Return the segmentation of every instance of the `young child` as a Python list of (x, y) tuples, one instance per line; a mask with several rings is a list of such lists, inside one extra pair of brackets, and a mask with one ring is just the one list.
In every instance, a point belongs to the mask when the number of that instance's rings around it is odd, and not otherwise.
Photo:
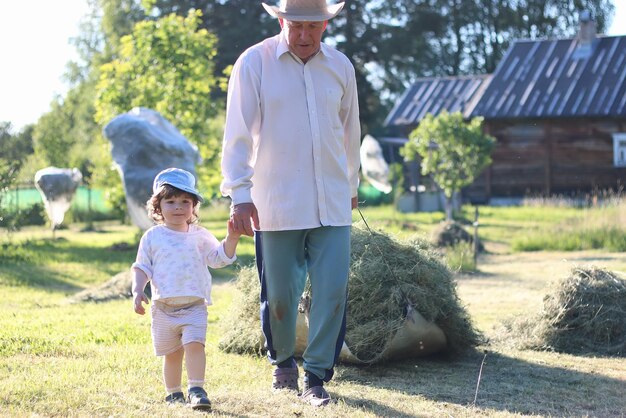
[(206, 360), (204, 349), (207, 325), (207, 305), (211, 305), (211, 276), (207, 267), (218, 268), (234, 263), (236, 257), (235, 253), (240, 234), (234, 232), (232, 221), (228, 222), (227, 237), (221, 243), (209, 232), (196, 224), (198, 204), (204, 200), (195, 188), (195, 178), (190, 172), (176, 168), (170, 168), (160, 172), (154, 179), (152, 196), (148, 202), (148, 214), (159, 224), (147, 230), (141, 239), (136, 260), (132, 267), (132, 290), (135, 313), (142, 315), (146, 313), (142, 303), (149, 303), (143, 289), (150, 280), (152, 300), (151, 313), (152, 317), (151, 330), (155, 354), (163, 357), (163, 378), (167, 393), (165, 400), (169, 403), (186, 403), (181, 387), (182, 365), (184, 357), (188, 380), (188, 390), (187, 403), (195, 410), (210, 410), (211, 404), (204, 389)]

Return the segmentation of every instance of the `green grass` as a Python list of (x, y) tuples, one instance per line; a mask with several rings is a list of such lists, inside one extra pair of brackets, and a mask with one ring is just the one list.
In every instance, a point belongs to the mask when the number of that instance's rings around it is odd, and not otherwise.
[[(626, 251), (626, 201), (614, 201), (607, 206), (590, 208), (541, 206), (479, 207), (479, 236), (482, 241), (505, 246), (509, 251), (532, 251), (551, 250), (570, 251), (596, 249), (611, 251)], [(363, 215), (370, 227), (382, 229), (406, 238), (416, 234), (428, 237), (436, 224), (444, 220), (444, 216), (441, 212), (427, 213), (397, 213), (389, 206), (362, 209)], [(468, 231), (472, 232), (474, 217), (474, 207), (464, 206), (461, 212), (456, 215), (455, 220), (463, 223)], [(353, 220), (361, 220), (358, 212), (353, 215)]]
[[(152, 354), (149, 316), (135, 315), (129, 299), (100, 303), (69, 303), (70, 297), (80, 291), (105, 282), (113, 275), (129, 268), (135, 256), (138, 231), (133, 226), (100, 223), (97, 232), (80, 232), (82, 225), (73, 225), (67, 230), (56, 231), (56, 239), (44, 228), (26, 228), (10, 234), (0, 231), (0, 416), (66, 416), (91, 417), (196, 416), (185, 408), (170, 408), (162, 403), (161, 362)], [(232, 280), (240, 266), (253, 262), (253, 241), (245, 237), (238, 247), (239, 265), (214, 271), (214, 305), (209, 308), (209, 326), (207, 338), (207, 387), (217, 416), (346, 417), (492, 416), (496, 417), (541, 416), (620, 416), (626, 409), (623, 388), (626, 383), (626, 360), (619, 358), (597, 358), (545, 352), (511, 351), (488, 345), (458, 358), (429, 357), (367, 367), (338, 365), (336, 377), (327, 388), (338, 401), (321, 412), (299, 403), (296, 398), (285, 394), (270, 394), (271, 367), (264, 358), (226, 354), (217, 349), (224, 321), (233, 309), (234, 288)], [(478, 273), (458, 278), (459, 295), (477, 325), (487, 336), (498, 320), (540, 307), (547, 266), (561, 266), (545, 252), (522, 256), (489, 254), (479, 261)], [(547, 210), (539, 208), (480, 208), (480, 237), (490, 245), (510, 246), (517, 231), (547, 228), (564, 223), (581, 213), (576, 210)], [(362, 209), (371, 227), (388, 229), (404, 236), (425, 235), (443, 218), (441, 214), (398, 214), (387, 207)], [(214, 209), (201, 212), (202, 223), (220, 238), (224, 236), (227, 209)], [(612, 260), (612, 265), (626, 270), (625, 256), (596, 252), (575, 255), (581, 259)], [(467, 223), (474, 218), (470, 207), (462, 213)], [(478, 376), (486, 352), (480, 383)], [(546, 264), (532, 264), (544, 259)]]
[(468, 273), (476, 271), (476, 263), (474, 257), (474, 251), (473, 244), (464, 242), (461, 242), (445, 250), (445, 259), (449, 267), (455, 272)]
[[(595, 249), (601, 249), (614, 252), (621, 252), (626, 251), (626, 201), (624, 203), (590, 209), (579, 209), (570, 214), (567, 218), (541, 227), (532, 229), (526, 233), (512, 238), (511, 245), (513, 251), (531, 251), (552, 250), (571, 251)], [(555, 209), (559, 213), (562, 209)]]

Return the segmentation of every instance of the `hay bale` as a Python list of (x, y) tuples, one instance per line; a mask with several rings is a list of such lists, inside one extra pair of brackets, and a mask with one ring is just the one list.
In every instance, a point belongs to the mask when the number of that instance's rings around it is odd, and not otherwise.
[(495, 339), (519, 349), (551, 350), (563, 353), (609, 355), (624, 357), (626, 353), (626, 281), (618, 277), (616, 273), (596, 267), (574, 267), (571, 272), (570, 276), (560, 280), (544, 298), (543, 308), (539, 314), (533, 317), (506, 321)]
[[(455, 353), (482, 342), (482, 336), (473, 328), (469, 316), (459, 302), (452, 274), (440, 260), (430, 244), (418, 238), (404, 242), (400, 242), (381, 232), (370, 232), (357, 225), (352, 228), (352, 245), (346, 331), (346, 343), (351, 353), (361, 362), (371, 364), (385, 359), (385, 353), (393, 352), (390, 345), (397, 333), (403, 328), (408, 313), (413, 309), (430, 324), (434, 324), (442, 330), (447, 340), (446, 352)], [(263, 339), (260, 327), (258, 298), (259, 286), (255, 270), (251, 268), (241, 269), (237, 282), (238, 296), (233, 304), (240, 308), (226, 321), (225, 334), (218, 347), (228, 352), (243, 353), (261, 353)], [(418, 343), (416, 350), (416, 357), (420, 348)]]
[[(235, 285), (236, 292), (232, 304), (239, 309), (231, 309), (231, 315), (226, 317), (222, 323), (222, 337), (218, 344), (219, 349), (229, 353), (261, 355), (265, 354), (264, 341), (265, 341), (260, 324), (260, 307), (259, 303), (260, 285), (256, 268), (249, 266), (242, 268), (239, 272)], [(308, 325), (304, 313), (305, 308), (302, 304), (299, 308), (300, 314), (297, 319), (296, 346), (296, 353), (301, 354), (306, 346)]]
[(69, 300), (71, 303), (88, 302), (103, 302), (118, 299), (129, 298), (133, 295), (131, 290), (132, 282), (131, 276), (129, 271), (125, 271), (117, 274), (109, 280), (101, 285), (92, 288), (86, 289), (72, 296)]
[[(130, 271), (125, 271), (117, 274), (103, 284), (90, 288), (84, 290), (68, 298), (69, 303), (94, 302), (104, 302), (119, 299), (127, 299), (132, 298), (132, 279)], [(148, 298), (151, 298), (151, 288), (149, 282), (145, 287), (144, 292)]]
[[(431, 236), (431, 240), (435, 246), (442, 248), (445, 247), (451, 247), (461, 243), (466, 243), (473, 244), (473, 235), (466, 231), (460, 223), (453, 221), (443, 221), (433, 229)], [(484, 246), (478, 239), (478, 251), (484, 251)]]
[(439, 256), (427, 242), (419, 238), (401, 242), (380, 231), (371, 231), (355, 225), (352, 230), (352, 248), (346, 333), (346, 343), (352, 352), (363, 361), (371, 363), (378, 361), (394, 336), (402, 326), (410, 306), (426, 320), (440, 327), (447, 339), (446, 352), (456, 353), (481, 343), (483, 339), (479, 332), (474, 329), (469, 316), (460, 303), (451, 271), (443, 264)]
[(222, 350), (229, 353), (244, 354), (254, 354), (261, 355), (264, 350), (263, 344), (264, 340), (260, 323), (260, 304), (259, 306), (260, 285), (257, 273), (256, 268), (252, 267), (244, 267), (239, 272), (235, 285), (236, 290), (232, 305), (235, 309), (230, 310), (231, 314), (224, 319), (223, 334), (218, 346)]

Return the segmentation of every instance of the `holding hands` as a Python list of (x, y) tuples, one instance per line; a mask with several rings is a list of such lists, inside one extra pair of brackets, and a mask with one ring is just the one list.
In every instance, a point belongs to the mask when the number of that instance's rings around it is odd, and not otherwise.
[(233, 231), (242, 235), (253, 236), (254, 232), (253, 228), (259, 230), (259, 221), (256, 206), (251, 202), (245, 203), (238, 204), (232, 207), (229, 222), (229, 226), (232, 221)]

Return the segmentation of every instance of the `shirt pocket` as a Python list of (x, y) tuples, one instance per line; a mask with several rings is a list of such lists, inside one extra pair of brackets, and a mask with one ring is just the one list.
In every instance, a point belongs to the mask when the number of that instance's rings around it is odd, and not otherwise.
[(341, 103), (343, 92), (342, 90), (334, 88), (326, 88), (326, 111), (329, 122), (329, 127), (334, 130), (342, 127), (340, 115), (341, 107)]

